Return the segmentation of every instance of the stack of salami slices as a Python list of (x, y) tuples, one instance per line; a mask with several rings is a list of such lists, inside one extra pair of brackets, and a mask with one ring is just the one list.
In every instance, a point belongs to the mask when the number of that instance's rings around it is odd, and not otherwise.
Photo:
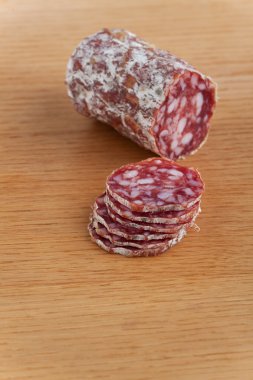
[(96, 199), (91, 216), (88, 229), (93, 240), (102, 248), (111, 253), (116, 253), (126, 256), (152, 256), (161, 254), (180, 241), (194, 224), (197, 217), (200, 212), (200, 200), (205, 187), (197, 170), (184, 167), (168, 159), (155, 157), (136, 163), (126, 165), (116, 170), (108, 177), (106, 185), (106, 192)]

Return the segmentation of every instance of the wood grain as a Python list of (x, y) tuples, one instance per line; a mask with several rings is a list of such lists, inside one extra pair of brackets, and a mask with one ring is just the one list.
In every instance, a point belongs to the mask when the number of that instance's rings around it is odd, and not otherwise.
[[(253, 52), (252, 48), (253, 26), (253, 1), (199, 0), (192, 2), (185, 0), (129, 0), (63, 1), (0, 0), (0, 145), (1, 238), (0, 313), (0, 379), (7, 380), (82, 380), (86, 379), (183, 380), (253, 380), (253, 265), (252, 261), (253, 173), (252, 147), (253, 143)], [(199, 219), (200, 233), (192, 233), (169, 253), (156, 258), (134, 260), (106, 254), (90, 241), (86, 229), (91, 204), (104, 187), (106, 176), (115, 168), (153, 155), (122, 137), (109, 127), (87, 119), (75, 113), (66, 94), (64, 83), (65, 68), (68, 57), (81, 38), (103, 27), (121, 26), (133, 31), (162, 48), (168, 48), (214, 78), (219, 84), (219, 102), (208, 141), (198, 153), (184, 162), (200, 169), (206, 183), (202, 214)]]

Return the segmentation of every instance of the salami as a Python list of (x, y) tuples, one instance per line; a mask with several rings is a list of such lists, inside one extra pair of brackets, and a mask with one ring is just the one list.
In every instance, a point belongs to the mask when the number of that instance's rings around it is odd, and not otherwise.
[(145, 256), (155, 256), (160, 254), (166, 251), (173, 246), (181, 241), (184, 236), (186, 232), (182, 231), (178, 234), (176, 238), (172, 239), (165, 239), (159, 243), (154, 246), (149, 247), (145, 241), (141, 247), (141, 248), (129, 246), (117, 246), (109, 240), (97, 234), (96, 230), (91, 222), (88, 227), (89, 232), (92, 239), (96, 244), (106, 251), (110, 253), (115, 253), (130, 257)]
[(107, 230), (108, 229), (95, 220), (94, 221), (93, 219), (92, 224), (95, 229), (97, 234), (100, 236), (105, 238), (115, 245), (118, 246), (127, 246), (139, 248), (154, 248), (161, 243), (164, 243), (164, 240), (169, 239), (175, 238), (179, 235), (177, 234), (176, 234), (172, 237), (164, 237), (160, 239), (142, 240), (130, 240), (121, 236), (112, 233)]
[(195, 221), (200, 212), (200, 200), (205, 187), (199, 173), (195, 169), (183, 167), (168, 159), (155, 157), (131, 164), (125, 165), (111, 173), (106, 182), (106, 191), (96, 199), (91, 214), (88, 229), (93, 240), (101, 247), (111, 253), (117, 253), (128, 256), (150, 256), (162, 253), (180, 241), (187, 233), (190, 228), (196, 227)]
[(181, 166), (170, 160), (165, 158), (152, 158), (133, 164), (128, 164), (114, 171), (107, 179), (106, 190), (108, 194), (118, 202), (136, 212), (152, 212), (173, 210), (177, 211), (184, 210), (191, 207), (199, 201), (204, 190), (204, 184), (197, 170)]
[[(147, 241), (160, 239), (171, 238), (176, 237), (178, 230), (173, 233), (167, 233), (163, 232), (158, 234), (156, 231), (152, 233), (142, 228), (141, 225), (136, 228), (126, 223), (125, 225), (111, 218), (108, 212), (107, 206), (105, 202), (105, 194), (102, 194), (95, 202), (93, 209), (92, 222), (96, 229), (96, 232), (101, 236), (108, 236), (108, 233), (112, 235), (112, 236), (117, 235), (118, 237), (122, 237), (128, 240), (143, 240)], [(114, 240), (118, 241), (117, 236)]]
[(202, 74), (187, 63), (168, 52), (154, 47), (126, 30), (118, 29), (109, 30), (104, 29), (86, 38), (77, 46), (68, 62), (66, 80), (69, 95), (72, 100), (77, 111), (86, 116), (93, 117), (112, 126), (123, 135), (129, 138), (141, 146), (163, 156), (173, 159), (184, 157), (196, 151), (206, 139), (209, 129), (209, 122), (214, 110), (216, 102), (216, 86), (210, 78)]
[(197, 210), (195, 214), (190, 222), (185, 224), (174, 224), (154, 223), (137, 221), (133, 221), (125, 218), (119, 215), (112, 210), (108, 204), (108, 212), (110, 216), (113, 220), (118, 222), (120, 224), (126, 226), (130, 226), (137, 229), (140, 228), (143, 230), (147, 231), (151, 231), (153, 233), (164, 233), (175, 234), (177, 233), (183, 228), (187, 230), (193, 226), (196, 219), (199, 214), (200, 210)]
[(196, 212), (199, 212), (200, 206), (200, 202), (198, 202), (188, 209), (180, 211), (173, 211), (147, 212), (145, 213), (132, 211), (132, 210), (118, 202), (109, 195), (111, 194), (107, 194), (106, 201), (107, 203), (114, 212), (123, 217), (132, 221), (139, 221), (147, 223), (157, 223), (172, 224), (176, 224), (187, 223), (191, 221)]

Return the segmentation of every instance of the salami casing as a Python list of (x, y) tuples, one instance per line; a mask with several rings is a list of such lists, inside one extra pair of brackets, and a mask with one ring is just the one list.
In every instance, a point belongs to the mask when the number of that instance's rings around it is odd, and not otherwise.
[(214, 111), (216, 100), (216, 86), (210, 78), (202, 74), (187, 63), (168, 52), (154, 47), (126, 30), (118, 29), (109, 30), (105, 29), (84, 39), (75, 50), (69, 60), (67, 67), (66, 81), (68, 88), (68, 93), (72, 100), (77, 111), (86, 116), (92, 117), (109, 124), (123, 135), (131, 139), (138, 144), (162, 156), (175, 159), (191, 154), (201, 146), (207, 137), (209, 126), (209, 121)]

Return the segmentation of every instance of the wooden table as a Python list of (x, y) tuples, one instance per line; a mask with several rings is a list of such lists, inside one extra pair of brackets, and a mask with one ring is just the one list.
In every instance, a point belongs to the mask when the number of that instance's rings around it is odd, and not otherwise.
[[(0, 94), (1, 149), (0, 168), (1, 214), (0, 335), (0, 380), (84, 380), (89, 379), (124, 380), (253, 380), (253, 281), (252, 200), (253, 170), (252, 162), (253, 130), (253, 48), (253, 2), (244, 0), (232, 1), (104, 0), (54, 0), (0, 0)], [(199, 233), (193, 232), (168, 254), (148, 259), (127, 259), (120, 256), (106, 254), (90, 241), (86, 228), (91, 204), (104, 188), (106, 175), (122, 164), (140, 160), (153, 155), (116, 133), (112, 128), (84, 118), (76, 113), (67, 97), (64, 82), (66, 62), (72, 50), (83, 37), (103, 27), (121, 26), (135, 32), (147, 40), (184, 58), (218, 82), (220, 99), (207, 143), (198, 153), (183, 163), (199, 168), (206, 183), (206, 190), (198, 223), (201, 229)]]

